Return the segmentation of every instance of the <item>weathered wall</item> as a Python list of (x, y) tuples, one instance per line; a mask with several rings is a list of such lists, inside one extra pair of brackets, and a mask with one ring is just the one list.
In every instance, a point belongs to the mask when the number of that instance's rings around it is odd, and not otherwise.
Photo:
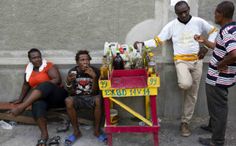
[(124, 39), (128, 31), (137, 23), (145, 19), (154, 17), (154, 1), (150, 0), (143, 1), (129, 0), (69, 0), (71, 1), (65, 0), (36, 0), (1, 0), (0, 5), (0, 12), (1, 14), (0, 18), (1, 24), (0, 30), (1, 34), (0, 41), (1, 50), (14, 50), (18, 49), (21, 50), (28, 49), (32, 47), (36, 47), (57, 50), (71, 50), (73, 51), (84, 48), (92, 50), (102, 49), (105, 41), (115, 41), (124, 42)]
[[(36, 47), (41, 49), (44, 57), (58, 64), (63, 76), (74, 63), (74, 55), (77, 49), (89, 49), (93, 58), (92, 63), (97, 64), (101, 63), (101, 58), (103, 50), (103, 45), (105, 41), (117, 41), (121, 43), (133, 44), (134, 40), (146, 40), (151, 38), (160, 32), (161, 28), (169, 21), (176, 17), (174, 11), (173, 6), (170, 6), (170, 0), (76, 0), (49, 0), (1, 0), (0, 3), (0, 67), (0, 101), (9, 101), (18, 96), (23, 78), (24, 65), (27, 63), (27, 51), (31, 48)], [(158, 112), (160, 116), (171, 118), (179, 118), (181, 112), (182, 100), (182, 96), (181, 92), (177, 86), (176, 74), (172, 59), (172, 51), (171, 42), (167, 42), (164, 46), (155, 50), (157, 56), (158, 66), (161, 78), (161, 86), (159, 90), (158, 103)], [(214, 25), (214, 12), (215, 6), (222, 0), (189, 0), (192, 15), (202, 17)], [(199, 97), (195, 115), (200, 116), (207, 115), (206, 100), (204, 88), (204, 82), (206, 74), (209, 57), (206, 56), (203, 75), (199, 93)], [(142, 102), (143, 98), (131, 98), (122, 100), (139, 111), (143, 113)], [(229, 96), (230, 108), (235, 111), (235, 87), (233, 87)], [(124, 117), (131, 116), (120, 109), (120, 114)], [(232, 1), (236, 4), (236, 0)], [(207, 54), (210, 56), (211, 52)]]

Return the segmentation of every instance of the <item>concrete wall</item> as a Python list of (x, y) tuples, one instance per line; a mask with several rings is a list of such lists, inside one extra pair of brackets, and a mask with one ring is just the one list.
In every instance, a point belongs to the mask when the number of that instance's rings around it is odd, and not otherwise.
[[(17, 97), (19, 93), (23, 78), (24, 67), (27, 62), (27, 51), (31, 48), (36, 47), (41, 49), (44, 57), (56, 63), (60, 69), (63, 76), (64, 77), (69, 68), (73, 66), (75, 52), (80, 49), (89, 49), (93, 58), (92, 63), (97, 64), (101, 63), (101, 58), (103, 50), (103, 45), (105, 41), (116, 41), (122, 43), (132, 44), (136, 40), (146, 40), (151, 38), (160, 32), (161, 28), (169, 21), (176, 17), (174, 11), (173, 6), (170, 6), (170, 0), (81, 0), (49, 0), (1, 0), (0, 3), (0, 67), (0, 101), (9, 101)], [(167, 42), (164, 46), (155, 50), (158, 64), (158, 68), (161, 78), (161, 86), (159, 90), (158, 101), (158, 112), (160, 116), (170, 118), (179, 118), (181, 112), (182, 98), (181, 92), (177, 86), (176, 74), (172, 59), (172, 51), (171, 42)], [(220, 0), (189, 0), (192, 15), (202, 17), (214, 25), (214, 11), (215, 7)], [(204, 83), (209, 57), (206, 56), (203, 75), (199, 93), (199, 97), (195, 115), (198, 116), (203, 116), (207, 115), (206, 100), (204, 88)], [(136, 109), (143, 114), (142, 103), (143, 99), (138, 97), (122, 100)], [(235, 111), (235, 87), (231, 88), (229, 98), (230, 108)], [(131, 116), (120, 109), (120, 116), (125, 117)], [(236, 4), (236, 0), (232, 1)]]

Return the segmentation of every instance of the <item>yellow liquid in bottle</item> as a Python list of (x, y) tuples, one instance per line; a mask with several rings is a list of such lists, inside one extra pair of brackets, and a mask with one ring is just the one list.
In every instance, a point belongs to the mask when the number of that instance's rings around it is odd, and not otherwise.
[(107, 58), (105, 57), (103, 57), (103, 63), (101, 67), (100, 68), (100, 78), (103, 80), (107, 80), (108, 78), (109, 68), (107, 64)]

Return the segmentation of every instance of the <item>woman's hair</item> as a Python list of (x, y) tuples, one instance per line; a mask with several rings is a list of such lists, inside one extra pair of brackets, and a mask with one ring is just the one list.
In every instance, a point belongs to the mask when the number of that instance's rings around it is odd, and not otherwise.
[(80, 50), (76, 53), (75, 60), (78, 61), (79, 60), (79, 56), (83, 54), (84, 54), (88, 55), (89, 59), (90, 60), (91, 60), (91, 56), (89, 55), (89, 51), (85, 50)]
[(30, 54), (33, 52), (38, 52), (40, 55), (41, 57), (41, 51), (40, 53), (39, 49), (35, 48), (33, 48), (29, 50), (28, 53), (28, 57), (30, 60)]
[(233, 17), (234, 11), (235, 7), (234, 9), (234, 4), (230, 1), (224, 1), (220, 3), (217, 5), (216, 11), (221, 14), (223, 15), (223, 17), (230, 19), (234, 18)]

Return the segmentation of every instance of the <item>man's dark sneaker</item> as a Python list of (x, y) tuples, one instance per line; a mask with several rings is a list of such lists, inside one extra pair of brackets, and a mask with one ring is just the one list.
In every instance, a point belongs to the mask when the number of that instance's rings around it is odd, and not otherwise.
[(211, 139), (209, 138), (204, 138), (200, 137), (199, 139), (199, 143), (205, 146), (215, 146), (211, 141)]
[(208, 125), (201, 125), (200, 128), (206, 131), (211, 132), (212, 132), (212, 127), (211, 127)]
[(180, 129), (181, 135), (181, 136), (186, 137), (190, 136), (191, 134), (190, 127), (189, 129), (189, 124), (185, 123), (181, 123)]

